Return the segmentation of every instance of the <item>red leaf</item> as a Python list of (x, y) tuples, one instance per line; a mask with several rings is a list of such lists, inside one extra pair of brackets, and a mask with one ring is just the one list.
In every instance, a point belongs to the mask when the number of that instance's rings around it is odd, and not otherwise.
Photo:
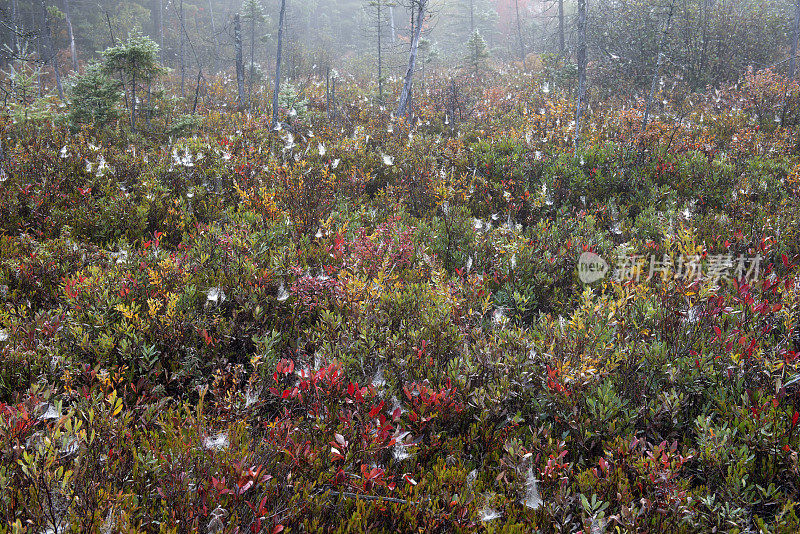
[(383, 407), (384, 403), (382, 402), (378, 405), (373, 406), (369, 414), (370, 419), (373, 419), (377, 417)]
[(799, 411), (795, 411), (792, 420), (792, 427), (795, 427), (797, 424), (800, 417), (800, 413), (797, 412)]
[(272, 533), (273, 534), (278, 534), (284, 530), (284, 526), (282, 525), (277, 525), (273, 528)]
[(788, 268), (789, 267), (789, 263), (788, 258), (786, 254), (782, 254), (781, 257), (784, 267)]
[(287, 375), (291, 373), (294, 369), (294, 361), (290, 359), (284, 358), (279, 361), (276, 367), (277, 372)]

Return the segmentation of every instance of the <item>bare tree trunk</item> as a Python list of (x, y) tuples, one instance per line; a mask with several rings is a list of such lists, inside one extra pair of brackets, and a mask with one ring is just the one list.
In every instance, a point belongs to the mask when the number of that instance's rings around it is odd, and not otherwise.
[(144, 116), (145, 118), (145, 122), (148, 128), (152, 125), (150, 121), (152, 113), (152, 80), (148, 80), (147, 91), (147, 99), (146, 104), (147, 108)]
[(164, 14), (163, 5), (163, 0), (158, 0), (159, 4), (159, 14), (158, 18), (159, 24), (159, 40), (160, 54), (162, 65), (164, 62), (164, 42), (163, 19), (163, 12)]
[(116, 42), (114, 34), (112, 25), (111, 25), (109, 13), (106, 10), (105, 14), (111, 40), (112, 46), (116, 46)]
[(238, 107), (240, 111), (244, 108), (244, 77), (241, 28), (240, 16), (237, 12), (234, 17), (234, 42), (238, 97)]
[(579, 79), (577, 101), (575, 127), (575, 149), (578, 150), (580, 143), (581, 121), (586, 88), (587, 51), (586, 34), (587, 15), (586, 8), (587, 0), (578, 0), (578, 51), (577, 55)]
[(469, 6), (470, 28), (470, 35), (473, 35), (475, 31), (474, 8), (474, 0), (469, 0)]
[(136, 128), (135, 118), (136, 116), (136, 81), (135, 68), (132, 72), (131, 89), (131, 130), (135, 132)]
[(209, 12), (211, 24), (214, 46), (215, 46), (214, 53), (214, 68), (214, 75), (219, 71), (219, 53), (220, 47), (219, 42), (213, 9), (213, 0), (209, 0)]
[(396, 33), (394, 16), (393, 5), (390, 4), (389, 7), (390, 28), (391, 32), (391, 36), (392, 44), (396, 44)]
[(527, 70), (526, 63), (524, 42), (523, 39), (521, 27), (521, 20), (519, 8), (519, 0), (515, 0), (516, 17), (518, 38), (519, 39), (520, 55), (524, 70)]
[(382, 5), (382, 0), (376, 0), (377, 12), (377, 41), (378, 63), (378, 72), (379, 94), (379, 103), (383, 105), (383, 86), (382, 63), (382, 19), (381, 21), (382, 13), (381, 7)]
[(250, 59), (248, 83), (248, 110), (252, 111), (252, 90), (254, 74), (254, 48), (255, 32), (256, 14), (251, 12), (250, 35)]
[(331, 90), (330, 94), (331, 104), (331, 109), (333, 121), (337, 119), (336, 94), (336, 76), (331, 81)]
[(72, 22), (71, 24), (70, 5), (69, 0), (64, 0), (64, 5), (65, 21), (67, 26), (68, 36), (70, 47), (70, 51), (72, 63), (73, 70), (77, 72), (78, 70), (78, 63), (77, 54), (74, 36)]
[(558, 0), (558, 26), (559, 48), (559, 52), (562, 57), (565, 53), (565, 25), (564, 0)]
[(413, 81), (413, 76), (416, 64), (418, 47), (422, 25), (426, 11), (428, 0), (419, 0), (414, 29), (412, 36), (408, 70), (407, 69), (396, 116), (401, 117), (406, 115), (408, 111), (408, 105), (411, 93)]
[(193, 116), (196, 112), (199, 99), (200, 91), (200, 86), (202, 78), (202, 67), (198, 65), (198, 73), (196, 82), (196, 86), (193, 103), (192, 111)]
[[(700, 58), (698, 70), (698, 78), (700, 80), (705, 70), (705, 66), (707, 61), (708, 49), (708, 24), (707, 24), (709, 8), (709, 0), (704, 0), (701, 5), (702, 7), (701, 11), (702, 39), (701, 57)], [(693, 89), (698, 85), (699, 84), (694, 84)]]
[(331, 110), (330, 87), (330, 66), (326, 70), (326, 111), (329, 123), (331, 119)]
[[(475, 30), (474, 9), (474, 0), (470, 0), (469, 3), (470, 30), (470, 39), (474, 38), (476, 29)], [(478, 53), (477, 46), (474, 46), (472, 52), (473, 58), (474, 72), (476, 79), (478, 76)]]
[[(37, 81), (38, 97), (42, 99), (44, 92), (43, 82), (42, 71), (41, 67), (37, 72)], [(42, 32), (40, 31), (39, 38), (36, 39), (36, 54), (40, 62), (43, 62), (42, 43)], [(32, 15), (32, 25), (35, 29), (36, 25), (35, 16)], [(27, 114), (27, 107), (26, 112)]]
[(46, 6), (46, 0), (41, 0), (41, 5), (43, 20), (43, 35), (48, 56), (53, 68), (59, 99), (63, 100), (64, 98), (63, 88), (61, 82), (56, 53), (54, 49), (52, 39), (49, 22), (49, 18)]
[(272, 107), (272, 124), (274, 128), (277, 125), (278, 115), (278, 102), (280, 87), (283, 35), (285, 16), (286, 0), (281, 0), (281, 6), (279, 20), (278, 36), (276, 58), (276, 73), (274, 83), (274, 89)]
[(150, 15), (152, 26), (152, 30), (151, 37), (154, 42), (159, 42), (159, 36), (160, 0), (150, 0)]
[(793, 29), (793, 37), (791, 51), (790, 67), (789, 78), (793, 80), (796, 74), (796, 59), (798, 48), (798, 42), (800, 39), (800, 0), (795, 0), (795, 15)]
[[(789, 80), (794, 81), (796, 73), (796, 59), (798, 48), (798, 41), (800, 38), (800, 0), (795, 0), (795, 14), (793, 28), (793, 34), (789, 70)], [(788, 84), (786, 84), (784, 92), (782, 109), (780, 121), (781, 128), (785, 125), (788, 102), (788, 93), (790, 89)]]
[(18, 0), (12, 0), (12, 24), (14, 32), (15, 52), (19, 52), (21, 49), (21, 43), (20, 41), (22, 29), (20, 23), (20, 13), (19, 9)]
[(184, 96), (185, 78), (186, 71), (185, 58), (185, 45), (184, 41), (185, 27), (185, 14), (183, 6), (183, 0), (180, 0), (179, 10), (180, 40), (180, 69), (181, 75), (180, 90), (181, 96)]
[(642, 123), (641, 132), (644, 133), (646, 129), (659, 77), (660, 76), (664, 53), (674, 11), (675, 0), (671, 0), (670, 9), (664, 30), (659, 44), (656, 69), (654, 73)]

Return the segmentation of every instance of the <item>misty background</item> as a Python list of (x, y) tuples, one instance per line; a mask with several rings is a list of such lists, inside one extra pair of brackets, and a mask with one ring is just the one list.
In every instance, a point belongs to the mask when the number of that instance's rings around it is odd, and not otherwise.
[[(44, 67), (37, 74), (40, 93), (54, 86), (53, 62), (65, 78), (99, 57), (99, 52), (140, 32), (158, 43), (160, 63), (172, 70), (166, 83), (180, 84), (181, 92), (191, 91), (195, 80), (211, 81), (216, 75), (235, 77), (234, 19), (240, 15), (247, 92), (258, 94), (267, 90), (274, 73), (280, 0), (4, 0), (0, 9), (0, 62), (6, 95), (21, 62)], [(797, 22), (795, 2), (744, 0), (606, 0), (587, 2), (587, 53), (591, 87), (618, 95), (634, 95), (649, 86), (656, 65), (662, 33), (665, 37), (661, 82), (682, 90), (695, 91), (737, 80), (747, 70), (771, 67), (788, 72)], [(483, 78), (506, 62), (514, 62), (526, 69), (557, 68), (566, 88), (573, 86), (576, 78), (577, 2), (572, 0), (434, 0), (427, 2), (415, 76), (424, 84), (426, 76), (452, 68)], [(419, 0), (290, 0), (286, 2), (282, 77), (300, 83), (314, 76), (347, 75), (376, 86), (401, 78), (407, 68), (409, 48)]]

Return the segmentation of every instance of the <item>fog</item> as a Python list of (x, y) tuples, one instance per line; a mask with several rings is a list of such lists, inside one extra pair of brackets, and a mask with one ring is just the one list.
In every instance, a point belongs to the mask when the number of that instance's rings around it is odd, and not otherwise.
[[(383, 99), (383, 84), (402, 78), (407, 72), (418, 9), (424, 10), (413, 76), (423, 76), (439, 72), (494, 70), (509, 62), (530, 70), (561, 66), (569, 83), (574, 84), (579, 52), (578, 1), (564, 0), (286, 0), (282, 48), (282, 76), (295, 82), (333, 72), (375, 84)], [(8, 93), (15, 63), (17, 73), (22, 62), (42, 69), (36, 74), (39, 95), (56, 86), (54, 65), (64, 77), (99, 59), (99, 52), (136, 34), (148, 35), (159, 47), (158, 57), (184, 94), (201, 81), (209, 81), (217, 74), (235, 76), (235, 16), (240, 15), (244, 76), (249, 99), (269, 86), (275, 75), (281, 1), (169, 0), (117, 1), (59, 0), (55, 1), (5, 0), (0, 10), (0, 66), (5, 74), (3, 88)], [(792, 2), (687, 0), (682, 2), (664, 1), (587, 1), (586, 39), (590, 86), (633, 95), (648, 89), (661, 52), (666, 79), (690, 91), (737, 80), (749, 67), (756, 70), (771, 66), (788, 70), (795, 25)], [(388, 96), (396, 102), (400, 93)]]

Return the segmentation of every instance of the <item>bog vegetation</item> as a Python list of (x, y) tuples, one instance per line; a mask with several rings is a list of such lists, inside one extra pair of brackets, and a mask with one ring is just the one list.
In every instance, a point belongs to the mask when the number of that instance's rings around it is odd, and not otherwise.
[[(478, 33), (468, 41), (474, 52), (462, 70), (435, 69), (416, 83), (409, 115), (397, 117), (372, 83), (342, 74), (332, 91), (323, 76), (282, 84), (275, 111), (264, 90), (256, 90), (256, 112), (241, 104), (242, 84), (229, 73), (205, 77), (202, 92), (179, 97), (178, 77), (162, 68), (154, 42), (135, 33), (109, 48), (67, 85), (67, 106), (55, 95), (34, 99), (15, 93), (0, 116), (0, 533), (79, 532), (228, 533), (241, 532), (798, 532), (800, 528), (800, 84), (777, 71), (749, 69), (714, 88), (674, 91), (654, 83), (655, 102), (613, 95), (612, 85), (592, 86), (576, 144), (576, 68), (557, 56), (528, 56), (527, 63), (491, 60)], [(579, 258), (593, 252), (611, 265), (608, 275), (589, 284), (582, 281)], [(387, 77), (381, 90), (395, 99), (404, 80)]]

